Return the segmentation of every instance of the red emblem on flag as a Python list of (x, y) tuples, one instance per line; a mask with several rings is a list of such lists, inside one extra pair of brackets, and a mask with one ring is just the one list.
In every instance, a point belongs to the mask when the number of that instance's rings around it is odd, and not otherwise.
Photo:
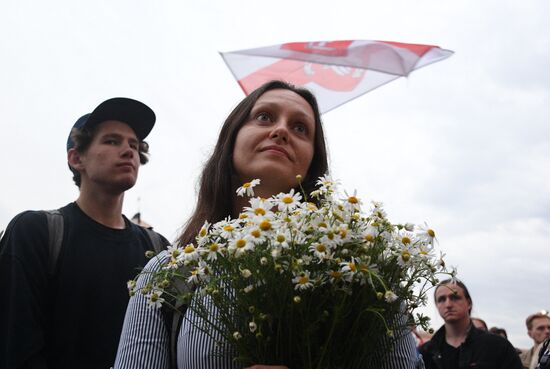
[(325, 65), (292, 60), (281, 60), (262, 68), (238, 81), (245, 92), (249, 93), (262, 84), (273, 79), (281, 79), (300, 86), (313, 82), (327, 89), (337, 91), (352, 91), (364, 77), (366, 71), (357, 68)]
[(273, 80), (283, 80), (309, 89), (316, 95), (321, 112), (326, 112), (365, 93), (402, 76), (407, 76), (414, 70), (449, 57), (453, 51), (442, 49), (436, 46), (383, 41), (361, 40), (345, 40), (343, 41), (297, 42), (223, 53), (222, 56), (243, 90), (248, 94), (264, 83)]

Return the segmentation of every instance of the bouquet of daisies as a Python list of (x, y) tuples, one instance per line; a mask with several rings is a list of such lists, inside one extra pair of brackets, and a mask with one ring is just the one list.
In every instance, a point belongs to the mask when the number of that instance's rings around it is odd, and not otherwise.
[[(163, 269), (152, 276), (152, 282), (143, 290), (152, 308), (193, 297), (188, 288), (177, 289), (182, 280), (194, 289), (194, 295), (208, 298), (195, 299), (190, 308), (205, 319), (199, 328), (230, 343), (237, 359), (244, 365), (256, 363), (285, 365), (296, 368), (375, 368), (404, 330), (403, 316), (407, 325), (422, 325), (425, 329), (429, 319), (413, 311), (420, 306), (425, 305), (427, 289), (436, 284), (438, 273), (446, 273), (442, 255), (437, 256), (434, 248), (435, 232), (426, 226), (396, 225), (390, 223), (380, 203), (373, 202), (366, 213), (362, 209), (363, 202), (355, 195), (339, 195), (336, 182), (327, 176), (319, 178), (317, 189), (308, 196), (293, 190), (266, 199), (254, 197), (254, 187), (259, 185), (259, 179), (246, 183), (236, 191), (238, 195), (252, 197), (237, 219), (228, 218), (215, 224), (205, 223), (193, 244), (169, 247), (169, 260)], [(208, 319), (208, 304), (213, 304), (217, 312), (216, 319)]]

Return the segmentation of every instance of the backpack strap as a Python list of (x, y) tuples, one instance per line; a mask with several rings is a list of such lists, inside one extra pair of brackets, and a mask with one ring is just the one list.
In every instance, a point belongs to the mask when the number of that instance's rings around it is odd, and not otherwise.
[(49, 236), (49, 272), (50, 276), (53, 276), (56, 269), (57, 263), (61, 249), (62, 245), (64, 228), (64, 222), (63, 215), (59, 209), (53, 210), (47, 210), (43, 211), (47, 219), (47, 223)]
[(149, 228), (142, 227), (146, 232), (153, 246), (154, 251), (158, 254), (165, 249), (169, 244), (169, 242), (165, 241), (158, 233)]
[[(164, 323), (169, 335), (170, 362), (169, 363), (171, 369), (177, 369), (177, 348), (178, 336), (184, 316), (188, 306), (184, 299), (178, 299), (172, 303), (173, 307), (170, 307), (165, 305), (160, 309), (163, 317)], [(180, 292), (192, 292), (194, 289), (187, 281), (179, 279), (175, 281), (176, 290)]]
[[(174, 305), (176, 309), (168, 308), (165, 307), (161, 310), (166, 328), (169, 334), (170, 358), (170, 369), (177, 369), (177, 341), (178, 335), (181, 325), (183, 319), (183, 315), (187, 309), (187, 305), (184, 304), (183, 301), (177, 301)], [(169, 244), (156, 232), (149, 228), (143, 227), (151, 241), (155, 252), (158, 254), (166, 248)], [(178, 286), (188, 290), (189, 288), (186, 283), (185, 286)]]
[(184, 313), (188, 306), (183, 306), (183, 313), (180, 309), (180, 307), (176, 307), (179, 309), (172, 311), (172, 320), (170, 329), (169, 333), (170, 335), (169, 340), (170, 338), (170, 368), (177, 369), (177, 344), (178, 334), (181, 327), (182, 322)]

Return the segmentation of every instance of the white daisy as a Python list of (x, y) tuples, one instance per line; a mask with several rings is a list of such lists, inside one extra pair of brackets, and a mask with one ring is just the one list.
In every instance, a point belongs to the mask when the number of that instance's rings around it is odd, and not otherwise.
[(289, 193), (280, 193), (276, 196), (275, 200), (275, 204), (277, 205), (279, 211), (291, 211), (295, 209), (299, 203), (302, 198), (301, 194), (298, 192), (295, 193), (294, 189), (291, 189)]
[(279, 229), (279, 232), (276, 233), (272, 240), (272, 244), (276, 247), (281, 248), (285, 248), (285, 249), (289, 247), (290, 238), (290, 234), (288, 230), (283, 230)]
[(359, 210), (362, 204), (361, 200), (357, 197), (357, 191), (355, 190), (352, 195), (348, 195), (346, 191), (346, 199), (342, 200), (344, 201), (344, 205), (348, 210), (357, 211)]
[(266, 240), (266, 234), (258, 227), (254, 227), (250, 229), (249, 228), (248, 234), (251, 241), (256, 245), (261, 244)]
[(293, 278), (292, 282), (296, 284), (295, 287), (296, 290), (305, 290), (310, 288), (314, 286), (310, 279), (310, 272), (306, 270), (307, 271), (303, 271), (298, 274)]
[(437, 237), (436, 239), (435, 231), (428, 226), (425, 222), (423, 226), (418, 226), (418, 229), (421, 231), (417, 233), (417, 237), (423, 241), (432, 244), (433, 244), (435, 240), (437, 243)]
[(207, 254), (207, 260), (209, 261), (213, 261), (217, 260), (218, 256), (222, 256), (225, 245), (226, 244), (216, 242), (212, 242), (201, 249), (201, 254)]
[(198, 246), (202, 246), (208, 242), (209, 238), (209, 233), (210, 223), (206, 220), (204, 224), (201, 228), (198, 234), (196, 238)]
[(325, 194), (333, 191), (333, 190), (339, 183), (339, 181), (334, 180), (330, 175), (326, 174), (326, 175), (319, 177), (319, 178), (316, 184), (319, 187), (317, 191), (321, 194)]
[(240, 220), (225, 220), (218, 222), (215, 226), (216, 228), (219, 232), (220, 236), (224, 238), (224, 239), (228, 239), (240, 228), (239, 221)]
[(157, 308), (155, 309), (161, 308), (162, 305), (165, 300), (161, 296), (163, 292), (163, 291), (154, 289), (150, 293), (146, 295), (147, 300), (147, 304), (149, 308)]
[(243, 234), (237, 234), (229, 243), (228, 250), (233, 253), (238, 257), (242, 255), (242, 254), (246, 252), (254, 249), (254, 243), (250, 240), (249, 236), (241, 235)]
[(260, 184), (260, 179), (253, 179), (252, 181), (244, 183), (243, 185), (236, 190), (237, 195), (243, 198), (246, 193), (246, 196), (250, 197), (254, 196), (254, 192), (253, 188), (259, 184)]
[(319, 242), (315, 242), (308, 248), (310, 252), (312, 252), (314, 256), (320, 260), (328, 259), (331, 258), (331, 250), (329, 246), (329, 245)]
[(350, 261), (341, 262), (340, 265), (340, 270), (343, 274), (343, 278), (347, 281), (351, 281), (358, 270), (358, 266), (356, 261), (353, 257)]
[(250, 206), (243, 209), (248, 217), (248, 218), (252, 219), (256, 219), (257, 217), (266, 218), (272, 218), (274, 214), (270, 209), (274, 206), (271, 199), (257, 198), (251, 198), (249, 202)]
[(186, 261), (197, 260), (200, 256), (198, 251), (196, 247), (191, 243), (190, 243), (183, 248), (182, 257), (184, 261)]

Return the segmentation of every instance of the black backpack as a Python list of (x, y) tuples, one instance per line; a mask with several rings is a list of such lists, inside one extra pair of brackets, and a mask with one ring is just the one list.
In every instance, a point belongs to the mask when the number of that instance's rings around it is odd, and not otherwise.
[[(62, 246), (64, 225), (63, 215), (58, 208), (53, 210), (45, 210), (44, 213), (46, 215), (49, 235), (49, 272), (53, 277)], [(161, 311), (166, 328), (169, 333), (170, 353), (170, 368), (177, 369), (177, 337), (187, 306), (181, 301), (177, 301), (174, 305), (177, 309), (175, 310), (166, 306), (162, 307)], [(153, 246), (154, 250), (157, 254), (164, 250), (168, 245), (159, 234), (148, 228), (142, 227), (146, 232)], [(179, 288), (191, 288), (187, 285), (180, 285)]]
[[(62, 247), (64, 227), (64, 220), (63, 215), (59, 209), (55, 209), (53, 210), (45, 210), (43, 211), (46, 216), (49, 236), (49, 271), (51, 275), (53, 275), (56, 267), (60, 252)], [(153, 246), (154, 251), (158, 254), (165, 249), (168, 244), (164, 242), (164, 241), (160, 235), (151, 229), (142, 227), (141, 228), (145, 230)]]

